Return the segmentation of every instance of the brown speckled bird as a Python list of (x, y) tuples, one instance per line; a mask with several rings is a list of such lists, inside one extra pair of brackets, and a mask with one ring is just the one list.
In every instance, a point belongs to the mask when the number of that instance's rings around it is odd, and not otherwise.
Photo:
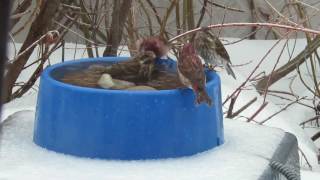
[(221, 41), (220, 41), (218, 37), (213, 34), (208, 30), (204, 30), (196, 33), (195, 37), (193, 41), (193, 44), (197, 52), (205, 62), (205, 63), (214, 66), (212, 67), (222, 66), (226, 69), (227, 73), (233, 77), (235, 79), (237, 78), (236, 77), (230, 65), (231, 65), (230, 57), (229, 56)]
[(178, 59), (178, 71), (179, 77), (182, 83), (187, 86), (192, 88), (196, 96), (196, 103), (199, 104), (202, 102), (206, 102), (210, 107), (212, 103), (212, 101), (206, 91), (206, 78), (201, 60), (196, 53), (195, 49), (191, 43), (186, 43), (183, 47), (180, 53), (180, 55)]
[(136, 42), (136, 44), (138, 48), (138, 52), (150, 51), (154, 52), (157, 58), (166, 58), (167, 54), (169, 50), (168, 42), (163, 38), (159, 36), (153, 36), (147, 38), (141, 39)]
[(156, 56), (152, 51), (145, 51), (139, 53), (135, 56), (130, 59), (132, 60), (117, 63), (106, 67), (105, 72), (106, 73), (110, 74), (113, 78), (117, 78), (122, 80), (133, 81), (133, 82), (138, 81), (143, 81), (150, 80), (154, 69), (155, 60)]

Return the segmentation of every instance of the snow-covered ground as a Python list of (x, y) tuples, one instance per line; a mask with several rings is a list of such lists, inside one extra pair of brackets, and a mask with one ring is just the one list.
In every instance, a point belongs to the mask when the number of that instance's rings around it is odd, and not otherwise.
[[(46, 150), (32, 143), (34, 111), (24, 110), (16, 113), (10, 116), (4, 125), (3, 147), (1, 155), (0, 170), (1, 168), (0, 179), (120, 179), (142, 180), (155, 179), (196, 179), (203, 180), (215, 178), (224, 179), (239, 179), (254, 180), (259, 178), (269, 165), (268, 159), (271, 159), (284, 134), (281, 130), (251, 125), (241, 122), (233, 122), (233, 120), (225, 120), (225, 134), (226, 142), (220, 147), (189, 157), (161, 160), (129, 161), (111, 161), (94, 159), (82, 158), (61, 154)], [(259, 133), (259, 136), (247, 137)]]
[[(302, 129), (299, 123), (315, 116), (314, 112), (309, 108), (298, 104), (295, 104), (275, 116), (265, 123), (267, 126), (279, 128), (292, 133), (297, 137), (300, 149), (305, 155), (312, 168), (312, 173), (304, 158), (301, 157), (302, 175), (302, 180), (311, 179), (320, 179), (320, 168), (317, 157), (319, 153), (320, 141), (314, 142), (310, 139), (310, 134), (315, 133), (314, 129)], [(246, 78), (264, 55), (276, 41), (268, 40), (246, 40), (239, 43), (226, 46), (234, 65), (238, 65), (252, 62), (246, 65), (234, 67), (237, 77), (236, 81), (231, 77), (227, 76), (225, 72), (221, 72), (222, 88), (222, 95), (224, 99), (234, 91)], [(22, 123), (26, 123), (22, 115), (9, 116), (20, 111), (24, 111), (26, 116), (30, 119), (35, 108), (37, 85), (23, 97), (15, 100), (5, 105), (3, 110), (2, 120), (8, 120), (13, 118), (13, 122), (21, 118)], [(17, 155), (16, 160), (11, 156), (11, 160), (15, 161), (32, 159), (32, 157), (37, 158), (37, 154), (52, 158), (44, 159), (49, 166), (53, 166), (53, 163), (57, 163), (54, 159), (60, 159), (60, 156), (32, 145), (31, 138), (30, 125), (24, 128), (18, 124), (12, 127), (20, 128), (21, 131), (15, 131), (19, 134), (12, 134), (12, 136), (21, 137), (21, 147), (30, 148), (38, 153), (32, 154)], [(241, 116), (250, 117), (259, 107), (263, 103), (263, 98), (251, 87), (247, 87), (252, 90), (244, 90), (240, 95), (235, 105), (235, 111), (255, 97), (259, 99), (249, 108), (240, 114)], [(301, 97), (305, 96), (312, 97), (310, 94), (299, 80), (292, 81), (293, 72), (287, 76), (270, 87), (273, 90), (278, 90), (289, 91), (289, 84), (292, 83), (291, 88)], [(270, 96), (266, 96), (266, 100), (270, 103), (255, 118), (255, 121), (262, 121), (280, 110), (284, 105), (285, 100)], [(282, 46), (286, 41), (282, 41), (267, 57), (256, 72), (264, 71), (267, 73), (271, 71), (277, 59)], [(6, 168), (7, 177), (11, 177), (10, 173), (25, 175), (28, 169), (22, 168), (23, 164), (18, 166), (16, 162), (12, 162), (7, 165), (0, 162), (0, 169)], [(65, 59), (73, 60), (87, 56), (83, 49), (74, 51), (75, 44), (67, 44), (66, 47), (69, 48), (65, 54)], [(78, 167), (78, 172), (85, 171), (87, 166), (81, 166), (81, 164), (94, 163), (90, 160), (67, 157), (67, 164)], [(305, 46), (307, 42), (303, 39), (298, 39), (295, 46), (294, 45), (294, 40), (289, 40), (289, 51), (294, 47), (294, 50), (293, 57), (301, 51)], [(61, 51), (57, 50), (50, 58), (50, 63), (56, 63), (61, 61)], [(312, 83), (307, 67), (303, 65), (301, 71), (306, 83)], [(290, 55), (286, 49), (285, 53), (281, 56), (278, 67), (287, 62)], [(18, 81), (25, 81), (33, 70), (29, 68), (20, 76)], [(115, 162), (114, 166), (108, 166), (109, 170), (121, 173), (121, 164)], [(135, 167), (129, 173), (136, 171), (142, 174), (142, 164), (130, 164)], [(19, 150), (19, 145), (15, 144), (12, 146), (17, 149), (16, 153), (25, 152), (25, 150)], [(43, 167), (33, 164), (43, 172), (47, 168), (44, 162)], [(63, 171), (65, 166), (58, 166), (56, 172)], [(41, 157), (36, 161), (31, 161), (31, 168), (33, 163), (40, 163)], [(152, 172), (159, 173), (152, 170), (153, 165), (151, 165), (148, 173), (152, 174)], [(0, 152), (0, 158), (6, 156), (5, 152)], [(128, 56), (128, 51), (123, 51), (121, 55)], [(37, 59), (37, 53), (33, 53), (32, 59)], [(98, 165), (105, 162), (94, 160)], [(97, 171), (103, 171), (105, 169), (96, 167)], [(114, 178), (110, 176), (114, 179), (119, 179), (116, 172)], [(13, 47), (11, 47), (11, 57), (14, 52)], [(228, 109), (228, 104), (225, 104), (224, 110)], [(311, 103), (310, 101), (304, 101), (307, 105)], [(76, 47), (84, 48), (83, 44)], [(93, 171), (88, 172), (94, 177)], [(201, 155), (195, 158), (206, 157)], [(256, 136), (251, 134), (248, 138)], [(232, 41), (236, 39), (226, 39)], [(245, 119), (240, 117), (238, 120)], [(167, 165), (168, 168), (173, 165)], [(131, 177), (136, 176), (133, 173)], [(100, 48), (100, 52), (104, 49)], [(27, 112), (24, 110), (32, 110)], [(29, 135), (29, 137), (24, 136)]]

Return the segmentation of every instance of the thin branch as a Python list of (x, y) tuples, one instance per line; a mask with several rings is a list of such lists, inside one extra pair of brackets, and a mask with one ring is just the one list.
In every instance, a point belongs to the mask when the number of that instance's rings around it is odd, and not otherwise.
[[(14, 10), (13, 14), (18, 14), (24, 12), (26, 12), (29, 7), (31, 6), (32, 0), (25, 0), (18, 4), (18, 7)], [(20, 19), (15, 19), (11, 21), (10, 29), (12, 30), (13, 27), (18, 23)]]
[(169, 17), (174, 9), (174, 7), (175, 7), (177, 3), (180, 3), (176, 0), (173, 0), (170, 5), (166, 12), (166, 13), (161, 22), (160, 27), (160, 36), (162, 36), (163, 37), (165, 30), (167, 22), (169, 18)]
[(161, 24), (161, 19), (154, 5), (151, 1), (152, 0), (146, 0), (146, 1), (151, 8), (154, 13), (155, 16), (159, 24)]
[(230, 104), (228, 110), (226, 118), (227, 116), (227, 118), (231, 118), (232, 116), (232, 112), (234, 107), (235, 101), (236, 103), (237, 96), (235, 96), (231, 98)]
[(95, 44), (95, 42), (90, 40), (91, 39), (88, 39), (82, 36), (82, 35), (68, 27), (62, 24), (57, 21), (54, 20), (54, 24), (55, 23), (60, 26), (68, 30), (68, 31), (73, 33), (82, 39), (91, 43)]
[[(232, 96), (237, 93), (240, 93), (241, 88), (244, 86), (245, 86), (246, 83), (250, 81), (250, 77), (251, 79), (253, 75), (264, 61), (270, 53), (281, 41), (281, 39), (280, 39), (275, 43), (274, 44), (262, 58), (259, 62), (255, 67), (253, 70), (242, 84), (233, 92), (231, 96)], [(228, 99), (227, 97), (223, 103), (223, 106), (230, 98), (229, 96)], [(287, 35), (289, 34), (288, 32)]]
[(271, 27), (286, 29), (296, 31), (300, 31), (308, 33), (320, 35), (320, 31), (302, 27), (300, 26), (298, 27), (280, 24), (270, 23), (225, 23), (223, 24), (216, 24), (210, 25), (206, 27), (196, 28), (183, 33), (174, 37), (169, 40), (169, 42), (172, 42), (180, 38), (194, 33), (198, 31), (202, 31), (204, 29), (225, 28), (223, 27), (249, 27), (247, 26), (256, 27), (266, 27), (273, 28)]
[(311, 137), (312, 140), (315, 141), (320, 138), (320, 131), (318, 132)]
[(10, 18), (10, 19), (14, 20), (12, 19), (18, 19), (22, 17), (27, 14), (31, 13), (31, 10), (26, 10), (26, 11), (19, 13), (11, 15)]
[[(276, 82), (280, 79), (288, 74), (297, 68), (310, 57), (313, 52), (319, 47), (320, 43), (320, 36), (318, 36), (313, 40), (312, 40), (304, 50), (298, 54), (295, 58), (279, 68), (273, 73), (273, 76), (271, 80), (268, 85), (269, 86)], [(256, 86), (258, 90), (262, 90), (266, 88), (267, 82), (270, 76), (269, 74), (262, 79), (258, 81)]]
[(75, 10), (81, 10), (81, 8), (80, 7), (67, 4), (61, 3), (62, 6), (65, 7)]
[(39, 39), (34, 42), (28, 47), (21, 52), (16, 56), (15, 57), (14, 59), (9, 61), (11, 63), (15, 62), (18, 59), (22, 56), (39, 43), (44, 39), (47, 35), (55, 33), (59, 34), (59, 32), (55, 30), (53, 31), (49, 31), (45, 34), (40, 37)]
[(312, 169), (312, 167), (307, 158), (304, 152), (298, 147), (298, 149), (302, 156), (305, 160), (310, 169), (311, 171)]
[(200, 27), (202, 21), (205, 14), (208, 2), (208, 0), (203, 0), (203, 5), (201, 9), (200, 16), (197, 23), (196, 27)]
[(313, 121), (316, 120), (320, 119), (320, 115), (318, 115), (316, 116), (311, 118), (307, 120), (302, 122), (298, 125), (303, 126), (305, 125), (305, 124)]
[[(288, 43), (289, 39), (287, 39), (284, 46), (282, 48), (279, 54), (275, 64), (274, 65), (269, 77), (267, 81), (266, 86), (264, 90), (264, 95), (263, 95), (264, 97), (263, 102), (267, 101), (266, 100), (267, 95), (267, 91), (270, 85), (269, 85), (273, 76), (277, 66), (280, 61), (280, 59), (284, 51), (286, 46)], [(260, 93), (262, 93), (261, 90)]]
[(237, 116), (246, 109), (250, 106), (256, 101), (257, 101), (257, 97), (256, 97), (251, 100), (246, 104), (238, 110), (232, 114), (230, 118), (233, 118)]
[(214, 2), (208, 1), (208, 3), (220, 8), (226, 9), (231, 11), (242, 12), (246, 12), (243, 10), (239, 9), (225, 6)]
[(249, 122), (253, 120), (268, 104), (268, 102), (264, 102), (254, 114), (249, 118), (248, 118), (247, 122)]
[(284, 111), (289, 107), (295, 103), (296, 103), (301, 100), (305, 98), (306, 97), (303, 97), (298, 99), (294, 101), (292, 101), (292, 102), (288, 104), (284, 107), (278, 111), (267, 118), (259, 122), (259, 124), (264, 124), (264, 123), (272, 118), (283, 111)]

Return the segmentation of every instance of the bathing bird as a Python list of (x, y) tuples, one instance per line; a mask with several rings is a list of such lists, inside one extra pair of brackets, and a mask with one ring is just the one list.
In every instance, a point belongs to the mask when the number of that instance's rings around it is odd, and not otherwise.
[(129, 81), (146, 81), (151, 79), (152, 74), (154, 70), (155, 61), (156, 55), (151, 51), (145, 51), (139, 53), (130, 59), (130, 60), (117, 63), (110, 66), (107, 66), (104, 72), (109, 74), (114, 78), (116, 78)]
[(154, 52), (157, 58), (162, 58), (167, 59), (167, 54), (169, 50), (169, 46), (167, 40), (160, 36), (153, 36), (149, 37), (140, 39), (136, 42), (136, 44), (138, 48), (138, 53), (140, 52), (150, 51)]

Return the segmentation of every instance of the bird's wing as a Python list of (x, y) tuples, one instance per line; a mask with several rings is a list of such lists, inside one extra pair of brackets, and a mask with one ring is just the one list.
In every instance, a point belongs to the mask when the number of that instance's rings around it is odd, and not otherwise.
[(201, 32), (197, 32), (193, 43), (195, 48), (197, 52), (206, 63), (214, 64), (215, 54), (212, 54), (210, 48), (210, 44), (212, 44), (211, 40), (208, 37), (207, 39), (207, 34), (203, 33), (205, 32), (199, 31)]
[(231, 64), (230, 58), (228, 53), (224, 46), (218, 37), (213, 34), (209, 31), (206, 31), (206, 32), (210, 38), (211, 39), (214, 41), (215, 45), (215, 50), (217, 54), (219, 54), (222, 58), (226, 60)]

